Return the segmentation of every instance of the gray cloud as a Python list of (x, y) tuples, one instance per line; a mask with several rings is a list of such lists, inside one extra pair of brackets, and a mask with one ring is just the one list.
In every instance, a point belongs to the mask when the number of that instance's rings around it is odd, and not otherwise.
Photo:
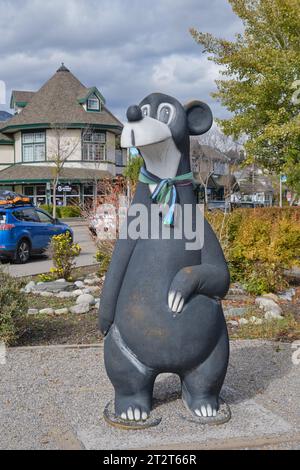
[(125, 0), (54, 0), (47, 2), (40, 0), (0, 0), (0, 28), (1, 32), (0, 53), (0, 80), (5, 80), (9, 96), (10, 89), (21, 89), (36, 90), (53, 74), (62, 60), (78, 78), (87, 86), (97, 86), (106, 98), (108, 107), (122, 119), (127, 105), (136, 102), (152, 91), (162, 91), (173, 95), (184, 102), (192, 98), (199, 98), (208, 102), (216, 116), (224, 116), (227, 112), (208, 95), (216, 88), (214, 82), (219, 72), (216, 66), (207, 60), (200, 47), (192, 39), (188, 30), (192, 27), (231, 39), (242, 27), (241, 22), (232, 12), (227, 0)]

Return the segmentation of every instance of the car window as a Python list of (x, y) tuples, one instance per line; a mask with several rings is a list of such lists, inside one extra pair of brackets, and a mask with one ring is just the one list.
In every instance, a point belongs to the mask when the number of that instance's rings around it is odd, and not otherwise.
[(51, 216), (45, 213), (40, 211), (36, 211), (39, 218), (39, 221), (42, 223), (53, 223), (53, 220)]
[(37, 215), (34, 209), (28, 208), (24, 208), (26, 209), (20, 209), (13, 212), (14, 217), (18, 218), (16, 219), (18, 220), (26, 222), (39, 222), (38, 216)]

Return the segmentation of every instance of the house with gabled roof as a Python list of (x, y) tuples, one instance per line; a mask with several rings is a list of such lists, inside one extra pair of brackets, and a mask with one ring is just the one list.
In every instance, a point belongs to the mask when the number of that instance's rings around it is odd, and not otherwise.
[(57, 195), (57, 204), (62, 205), (87, 202), (97, 193), (96, 181), (105, 177), (113, 177), (122, 171), (125, 156), (117, 147), (118, 137), (122, 130), (122, 124), (107, 108), (104, 97), (96, 87), (85, 87), (63, 63), (53, 76), (37, 91), (12, 91), (10, 105), (15, 113), (11, 118), (0, 123), (0, 186), (30, 196), (35, 204), (52, 203), (52, 184), (54, 172), (53, 155), (57, 146), (57, 132), (59, 128), (66, 143), (75, 142), (74, 149), (65, 162), (59, 178), (59, 185)]

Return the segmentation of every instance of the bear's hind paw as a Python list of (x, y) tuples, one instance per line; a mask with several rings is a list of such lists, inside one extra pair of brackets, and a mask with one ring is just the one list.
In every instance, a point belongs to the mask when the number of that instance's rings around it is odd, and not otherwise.
[(142, 411), (140, 408), (136, 408), (130, 407), (125, 411), (121, 412), (120, 417), (122, 419), (128, 421), (143, 421), (147, 420), (148, 416), (148, 414), (146, 411)]

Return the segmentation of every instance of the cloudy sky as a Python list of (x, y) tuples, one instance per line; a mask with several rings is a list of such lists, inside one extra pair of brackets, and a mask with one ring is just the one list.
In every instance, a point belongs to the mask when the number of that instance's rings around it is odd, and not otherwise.
[(210, 94), (215, 88), (214, 80), (218, 77), (218, 69), (202, 52), (189, 33), (190, 26), (230, 39), (242, 29), (241, 22), (233, 13), (227, 0), (5, 0), (0, 0), (0, 79), (6, 82), (6, 104), (0, 104), (0, 109), (9, 110), (10, 89), (27, 90), (37, 90), (56, 70), (62, 61), (86, 86), (97, 86), (106, 99), (107, 106), (123, 121), (127, 106), (138, 102), (149, 93), (155, 91), (167, 92), (183, 102), (197, 98), (209, 103), (216, 117), (224, 117), (228, 112), (211, 98)]

